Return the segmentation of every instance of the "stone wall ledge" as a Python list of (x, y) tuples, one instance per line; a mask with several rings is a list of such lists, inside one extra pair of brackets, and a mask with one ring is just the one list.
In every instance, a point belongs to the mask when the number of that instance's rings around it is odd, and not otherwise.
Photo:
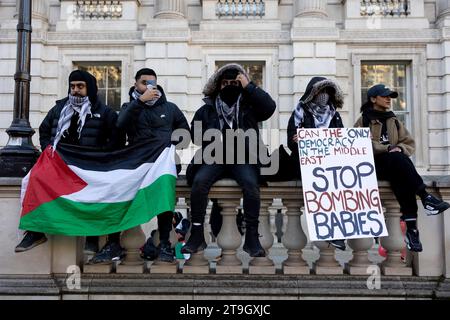
[[(450, 187), (450, 175), (446, 176), (430, 175), (422, 175), (425, 184), (429, 187), (446, 188)], [(267, 185), (269, 187), (301, 187), (301, 180), (291, 180), (293, 181), (272, 182), (268, 182)], [(14, 177), (0, 177), (0, 187), (5, 186), (20, 186), (21, 184), (22, 178)], [(223, 179), (215, 183), (215, 186), (220, 187), (237, 187), (238, 185), (234, 180), (230, 179)], [(185, 176), (179, 176), (177, 180), (177, 186), (182, 187), (187, 187), (187, 182)], [(388, 187), (389, 185), (388, 181), (379, 180), (378, 183), (379, 187)]]
[(48, 276), (6, 276), (0, 275), (0, 298), (13, 298), (36, 297), (44, 299), (93, 299), (128, 298), (159, 299), (163, 298), (180, 299), (295, 299), (345, 298), (372, 299), (450, 299), (450, 280), (439, 277), (421, 277), (381, 276), (381, 289), (370, 290), (366, 287), (367, 277), (346, 275), (338, 276), (327, 276), (313, 275), (309, 276), (245, 275), (206, 275), (166, 274), (162, 275), (154, 274), (124, 275), (114, 274), (102, 275), (98, 274), (82, 275), (81, 289), (69, 290), (66, 285), (66, 279), (71, 275), (61, 274), (56, 274)]

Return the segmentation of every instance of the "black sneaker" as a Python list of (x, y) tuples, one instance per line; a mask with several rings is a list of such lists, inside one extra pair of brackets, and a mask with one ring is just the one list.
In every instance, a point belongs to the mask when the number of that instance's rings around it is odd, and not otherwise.
[(125, 256), (123, 248), (118, 243), (112, 242), (111, 243), (107, 243), (104, 247), (89, 260), (89, 264), (108, 264), (112, 263), (112, 261), (121, 259)]
[(204, 236), (204, 230), (203, 225), (192, 225), (191, 230), (191, 234), (187, 242), (181, 249), (181, 253), (186, 254), (193, 254), (203, 250), (206, 249), (207, 245)]
[(30, 231), (26, 231), (25, 235), (21, 242), (15, 247), (15, 252), (22, 252), (27, 251), (47, 241), (47, 239), (44, 233)]
[(171, 246), (170, 242), (160, 243), (159, 257), (158, 258), (159, 261), (172, 263), (174, 260), (174, 253), (171, 247)]
[(419, 238), (419, 231), (416, 229), (407, 229), (406, 231), (405, 240), (408, 250), (412, 251), (413, 252), (420, 252), (423, 250), (422, 245)]
[(141, 258), (148, 261), (152, 261), (156, 259), (159, 255), (159, 252), (160, 248), (155, 246), (153, 242), (153, 237), (149, 237), (144, 245), (141, 249), (141, 255), (140, 253)]
[(427, 215), (436, 215), (450, 208), (450, 204), (437, 198), (430, 194), (427, 197), (422, 200), (422, 203), (424, 208)]
[(328, 241), (329, 244), (338, 249), (345, 251), (346, 249), (346, 247), (345, 240), (341, 239), (337, 239), (339, 240), (334, 240)]

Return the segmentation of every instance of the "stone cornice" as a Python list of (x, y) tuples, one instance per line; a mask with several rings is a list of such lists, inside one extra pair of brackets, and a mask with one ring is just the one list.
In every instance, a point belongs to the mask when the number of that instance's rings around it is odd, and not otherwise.
[[(96, 32), (81, 32), (77, 33), (69, 32), (55, 32), (33, 31), (32, 34), (32, 43), (41, 42), (50, 45), (81, 44), (99, 44), (97, 43), (106, 44), (138, 44), (143, 42), (141, 30), (132, 32), (128, 31), (124, 32), (104, 32), (100, 31)], [(0, 40), (3, 42), (17, 42), (17, 30), (0, 30)]]
[[(252, 44), (287, 44), (293, 41), (335, 41), (341, 43), (406, 43), (424, 43), (437, 42), (450, 39), (450, 26), (440, 29), (408, 30), (389, 29), (367, 30), (345, 30), (322, 28), (296, 28), (289, 31), (282, 30), (268, 31), (248, 31), (244, 32), (236, 31), (192, 31), (188, 29), (156, 30), (146, 29), (142, 31), (110, 31), (80, 32), (76, 33), (70, 32), (57, 32), (38, 30), (33, 31), (32, 36), (33, 43), (43, 43), (52, 45), (65, 44), (96, 44), (100, 43), (127, 44), (139, 44), (143, 42), (186, 42), (190, 41), (194, 44), (218, 45), (247, 43)], [(13, 29), (2, 29), (0, 33), (0, 40), (5, 43), (13, 43), (17, 41), (17, 31)]]
[[(17, 31), (14, 29), (3, 29), (5, 30), (0, 30), (0, 38), (1, 42), (6, 42), (4, 43), (11, 42), (17, 42)], [(31, 35), (33, 44), (34, 43), (39, 42), (45, 42), (47, 39), (47, 31), (33, 30)]]
[(188, 41), (190, 37), (190, 33), (189, 29), (182, 28), (184, 29), (159, 29), (155, 30), (151, 29), (147, 29), (143, 30), (142, 37), (143, 40), (148, 41), (160, 42), (161, 41)]
[(333, 28), (334, 29), (326, 28), (293, 28), (291, 32), (292, 38), (293, 41), (302, 40), (302, 41), (309, 40), (315, 41), (316, 40), (339, 40), (339, 29)]
[(132, 32), (128, 31), (124, 32), (100, 32), (82, 32), (78, 33), (68, 32), (49, 32), (47, 40), (49, 44), (70, 44), (74, 43), (79, 44), (81, 41), (83, 44), (90, 43), (96, 44), (99, 43), (138, 43), (142, 42), (142, 31), (136, 31)]
[(376, 30), (341, 30), (340, 33), (339, 42), (348, 43), (358, 43), (362, 42), (366, 43), (369, 41), (373, 43), (384, 43), (388, 42), (399, 43), (409, 43), (413, 42), (416, 43), (420, 42), (424, 43), (427, 42), (439, 41), (441, 38), (441, 30), (437, 29), (411, 30), (387, 29), (378, 29)]
[(250, 44), (283, 44), (291, 42), (290, 31), (247, 31), (243, 32), (237, 31), (229, 31), (223, 32), (217, 31), (213, 32), (205, 31), (193, 31), (191, 40), (193, 44), (213, 44), (217, 45), (224, 44), (243, 44), (241, 43)]

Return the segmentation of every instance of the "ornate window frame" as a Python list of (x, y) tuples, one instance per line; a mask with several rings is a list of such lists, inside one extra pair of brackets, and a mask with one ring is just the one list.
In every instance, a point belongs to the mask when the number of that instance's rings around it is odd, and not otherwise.
[(353, 110), (352, 114), (354, 123), (359, 116), (359, 109), (361, 105), (361, 61), (376, 61), (381, 63), (385, 62), (400, 61), (408, 62), (410, 66), (409, 78), (408, 82), (410, 95), (409, 94), (411, 134), (416, 142), (416, 150), (413, 159), (418, 170), (423, 171), (428, 170), (429, 162), (428, 147), (429, 149), (427, 118), (428, 110), (427, 91), (426, 48), (391, 48), (388, 54), (380, 53), (380, 48), (365, 49), (365, 50), (351, 52), (351, 61), (353, 68)]

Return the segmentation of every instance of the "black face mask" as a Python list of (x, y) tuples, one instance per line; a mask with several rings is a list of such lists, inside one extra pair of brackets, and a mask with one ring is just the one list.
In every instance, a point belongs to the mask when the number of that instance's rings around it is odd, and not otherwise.
[(242, 92), (242, 88), (239, 86), (228, 85), (221, 89), (221, 90), (219, 94), (221, 99), (229, 106), (232, 106), (237, 100), (239, 96)]

